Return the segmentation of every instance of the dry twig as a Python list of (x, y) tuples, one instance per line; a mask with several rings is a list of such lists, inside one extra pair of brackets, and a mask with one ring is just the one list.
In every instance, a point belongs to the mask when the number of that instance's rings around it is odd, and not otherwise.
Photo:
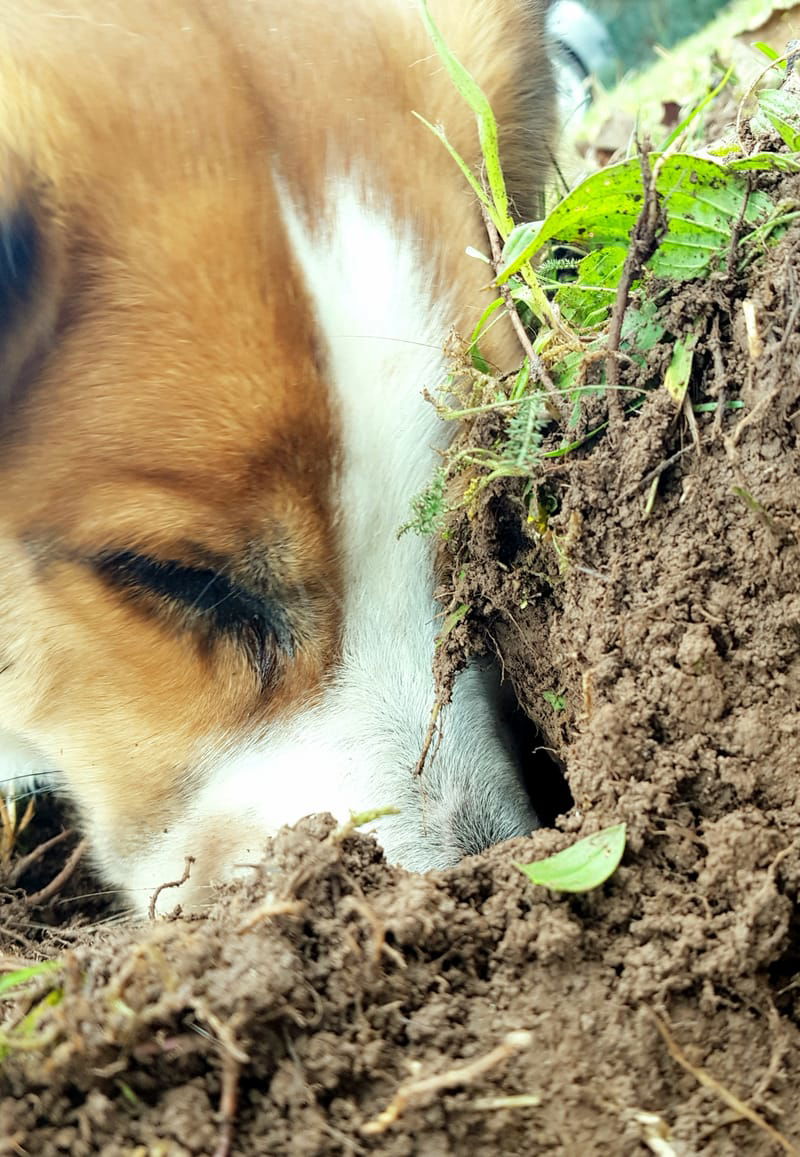
[(413, 772), (413, 776), (417, 777), (421, 775), (424, 769), (436, 731), (438, 722), (439, 716), (444, 705), (444, 699), (438, 695), (431, 711), (431, 715), (419, 758)]
[(87, 840), (83, 839), (76, 845), (59, 873), (44, 887), (38, 891), (27, 896), (26, 903), (30, 906), (40, 905), (46, 903), (56, 896), (72, 876), (88, 845)]
[(611, 316), (606, 351), (606, 379), (609, 419), (609, 432), (613, 440), (618, 438), (624, 422), (624, 409), (619, 389), (619, 350), (623, 325), (633, 282), (641, 275), (644, 265), (657, 248), (660, 216), (660, 207), (653, 173), (650, 168), (647, 141), (639, 148), (644, 194), (643, 206), (631, 235), (629, 248), (623, 267)]
[(401, 1084), (387, 1108), (375, 1118), (362, 1126), (361, 1131), (364, 1135), (371, 1136), (383, 1134), (408, 1108), (422, 1103), (444, 1091), (470, 1084), (498, 1065), (532, 1044), (534, 1035), (528, 1031), (515, 1031), (507, 1034), (502, 1043), (485, 1055), (463, 1065), (449, 1069), (444, 1072), (421, 1078), (415, 1076)]
[(74, 834), (74, 829), (68, 827), (51, 838), (39, 844), (27, 854), (16, 859), (9, 875), (9, 885), (14, 886), (21, 877), (33, 864), (37, 862), (49, 851)]
[(160, 884), (151, 896), (148, 908), (148, 919), (155, 920), (156, 914), (156, 906), (159, 896), (164, 890), (181, 886), (189, 880), (191, 872), (191, 868), (195, 861), (195, 857), (191, 856), (187, 856), (185, 860), (185, 865), (183, 874), (180, 879)]
[(683, 455), (693, 449), (693, 446), (686, 446), (681, 449), (663, 461), (656, 467), (638, 480), (620, 496), (620, 501), (624, 501), (636, 494), (639, 490), (658, 478), (680, 459)]
[(795, 1157), (800, 1157), (800, 1149), (791, 1142), (760, 1115), (712, 1076), (703, 1068), (692, 1064), (675, 1040), (666, 1023), (655, 1011), (651, 1010), (651, 1015), (671, 1057), (703, 1086), (717, 1096), (740, 1117), (744, 1117), (764, 1132), (785, 1152)]
[(719, 321), (719, 316), (715, 315), (712, 324), (710, 335), (710, 346), (712, 354), (714, 369), (714, 392), (717, 402), (717, 409), (714, 416), (712, 431), (712, 435), (716, 440), (721, 434), (725, 407), (727, 399), (727, 379), (722, 351)]
[[(535, 351), (516, 308), (508, 284), (505, 283), (498, 288), (505, 307), (522, 349), (529, 361), (532, 375), (553, 395), (549, 398), (545, 397), (545, 404), (553, 420), (560, 421), (563, 417), (554, 401), (559, 395), (554, 382), (540, 357)], [(492, 256), (492, 267), (496, 275), (502, 259), (501, 239), (497, 229), (484, 207), (483, 216), (490, 243)]]

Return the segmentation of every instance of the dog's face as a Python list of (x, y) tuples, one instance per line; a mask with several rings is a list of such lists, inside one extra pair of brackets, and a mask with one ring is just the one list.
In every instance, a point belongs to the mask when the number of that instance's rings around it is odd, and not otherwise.
[[(449, 159), (413, 120), (403, 77), (422, 45), (415, 15), (399, 8), (381, 52), (400, 47), (392, 97), (376, 89), (375, 62), (339, 102), (331, 94), (334, 77), (309, 77), (308, 34), (323, 17), (320, 3), (299, 4), (291, 29), (281, 6), (229, 3), (204, 16), (200, 6), (149, 0), (75, 0), (57, 14), (33, 0), (22, 0), (1, 17), (0, 147), (0, 727), (6, 731), (7, 768), (51, 772), (77, 802), (109, 878), (145, 892), (174, 875), (187, 853), (199, 858), (198, 887), (236, 861), (257, 855), (259, 839), (276, 824), (331, 805), (395, 803), (363, 788), (404, 796), (433, 701), (429, 673), (435, 625), (425, 546), (396, 544), (395, 532), (432, 464), (435, 432), (419, 393), (440, 370), (439, 347), (451, 321), (467, 325), (481, 308), (482, 271), (459, 270), (476, 220)], [(356, 5), (340, 60), (374, 51), (375, 17)], [(376, 109), (397, 139), (380, 142), (358, 128), (358, 117)], [(452, 217), (448, 235), (421, 276), (420, 253)], [(466, 141), (471, 130), (455, 96), (438, 96), (452, 105), (456, 135)], [(417, 787), (401, 844), (421, 823)], [(421, 855), (419, 866), (454, 859), (455, 838), (444, 853)], [(357, 764), (362, 788), (349, 794), (338, 786)], [(518, 831), (533, 821), (513, 789)], [(273, 27), (284, 50), (267, 55)], [(435, 800), (449, 791), (445, 766)]]

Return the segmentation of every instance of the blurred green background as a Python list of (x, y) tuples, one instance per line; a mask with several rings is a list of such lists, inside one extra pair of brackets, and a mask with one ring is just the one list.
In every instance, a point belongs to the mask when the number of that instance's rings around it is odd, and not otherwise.
[(727, 4), (727, 0), (584, 0), (588, 7), (595, 11), (605, 23), (614, 42), (624, 71), (647, 62), (655, 45), (670, 46), (695, 32), (715, 17)]

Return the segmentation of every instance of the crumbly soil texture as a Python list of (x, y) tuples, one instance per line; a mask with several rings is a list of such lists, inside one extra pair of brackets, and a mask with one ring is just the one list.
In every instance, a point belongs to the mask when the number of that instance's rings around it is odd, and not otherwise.
[[(532, 794), (554, 813), (552, 827), (425, 878), (389, 867), (369, 835), (336, 831), (328, 818), (315, 818), (277, 836), (257, 881), (223, 889), (208, 916), (132, 924), (113, 919), (84, 877), (47, 896), (46, 881), (68, 854), (69, 840), (55, 846), (0, 894), (0, 962), (6, 971), (52, 957), (59, 967), (0, 993), (0, 1153), (32, 1155), (312, 1157), (576, 1154), (765, 1155), (800, 1152), (800, 547), (800, 230), (751, 259), (745, 272), (681, 286), (670, 299), (670, 335), (699, 334), (688, 410), (656, 387), (613, 439), (605, 434), (565, 458), (545, 460), (533, 485), (555, 510), (546, 525), (530, 521), (531, 489), (517, 478), (495, 483), (454, 526), (452, 605), (471, 609), (448, 635), (443, 653), (455, 665), (475, 647), (495, 653), (537, 735), (528, 737)], [(588, 894), (558, 894), (531, 884), (517, 867), (622, 820), (629, 836), (622, 864), (606, 884)], [(656, 383), (670, 355), (669, 340), (653, 352), (647, 372)], [(494, 417), (473, 432), (490, 443), (498, 434)]]

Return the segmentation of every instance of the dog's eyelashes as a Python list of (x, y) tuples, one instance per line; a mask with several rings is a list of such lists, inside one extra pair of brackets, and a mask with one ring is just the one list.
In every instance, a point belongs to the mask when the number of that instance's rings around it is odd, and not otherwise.
[(294, 637), (285, 611), (277, 600), (246, 587), (223, 570), (206, 567), (193, 567), (171, 560), (159, 560), (130, 551), (103, 552), (92, 560), (94, 568), (110, 584), (133, 595), (148, 595), (181, 610), (186, 625), (209, 628), (212, 633), (236, 638), (250, 655), (263, 681), (272, 671), (276, 649), (291, 655), (294, 649)]
[(219, 618), (249, 609), (241, 604), (253, 599), (227, 577), (225, 573), (208, 568), (190, 567), (171, 560), (158, 560), (129, 551), (101, 554), (94, 562), (98, 570), (118, 584), (147, 589), (150, 593), (162, 596), (199, 612), (219, 611)]

